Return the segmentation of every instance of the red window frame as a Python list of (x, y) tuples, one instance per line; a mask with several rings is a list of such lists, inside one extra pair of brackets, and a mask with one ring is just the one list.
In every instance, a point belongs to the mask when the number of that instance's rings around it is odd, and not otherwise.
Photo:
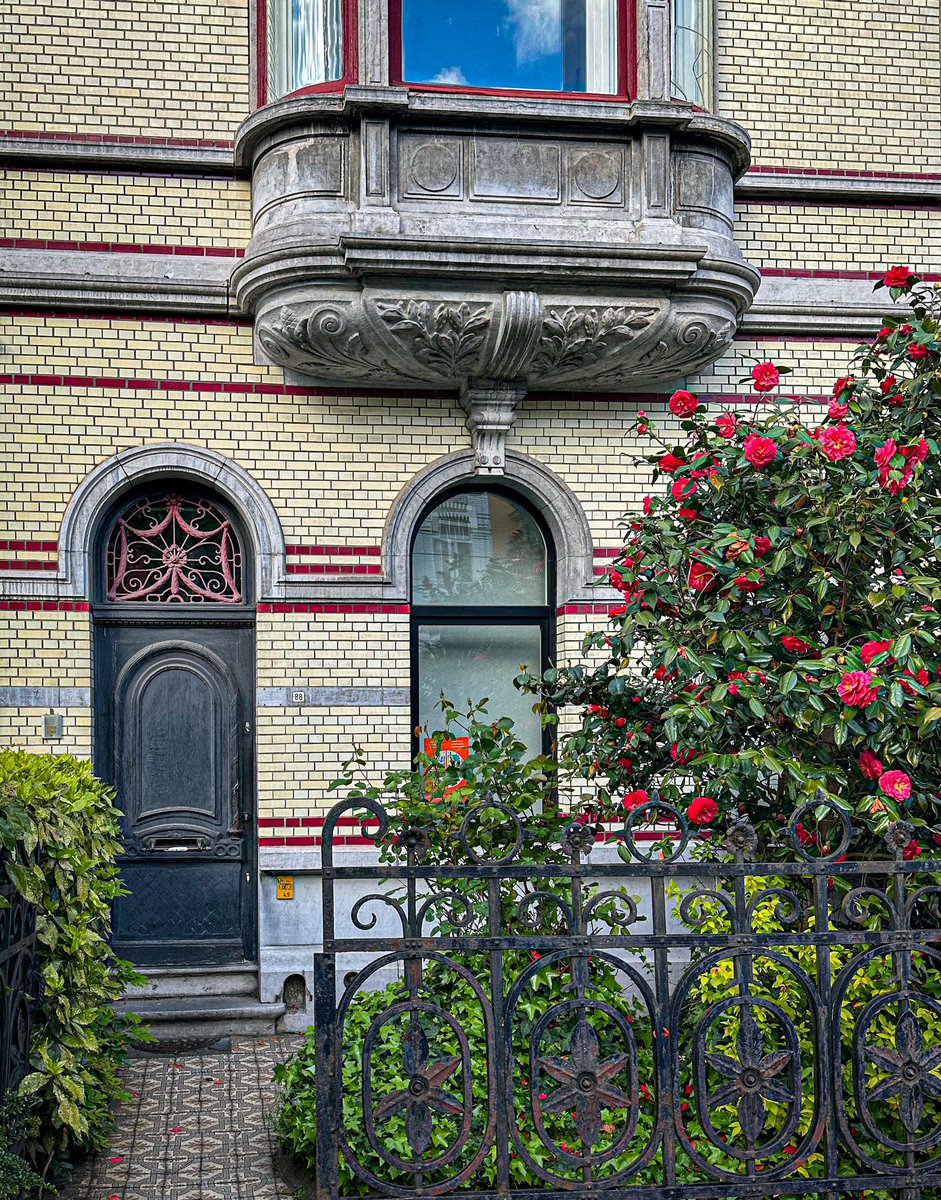
[[(342, 9), (343, 37), (343, 74), (340, 79), (312, 85), (289, 92), (277, 99), (286, 99), (310, 94), (342, 92), (348, 84), (355, 84), (358, 80), (359, 53), (358, 0), (343, 0)], [(256, 0), (256, 52), (257, 74), (257, 106), (262, 107), (269, 102), (267, 70), (268, 16), (270, 0)]]
[[(389, 0), (390, 81), (393, 85), (404, 86), (416, 91), (436, 93), (464, 94), (622, 102), (633, 99), (637, 93), (637, 19), (636, 0), (617, 0), (618, 30), (617, 39), (618, 61), (618, 89), (616, 94), (533, 90), (508, 88), (492, 88), (411, 82), (403, 78), (404, 64), (402, 0)], [(469, 0), (456, 0), (465, 4)]]

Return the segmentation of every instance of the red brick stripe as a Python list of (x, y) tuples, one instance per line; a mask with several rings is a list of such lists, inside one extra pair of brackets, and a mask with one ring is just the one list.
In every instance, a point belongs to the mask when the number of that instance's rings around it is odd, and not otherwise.
[(889, 181), (897, 180), (916, 181), (941, 181), (941, 173), (893, 172), (881, 172), (872, 170), (795, 167), (752, 165), (749, 169), (749, 173), (773, 174), (787, 176), (811, 175), (816, 176), (830, 176), (844, 178), (862, 178)]
[(66, 142), (138, 145), (177, 146), (200, 148), (234, 149), (234, 142), (230, 140), (222, 140), (103, 134), (96, 134), (25, 129), (0, 129), (0, 138), (59, 141)]
[(141, 323), (152, 322), (179, 324), (253, 326), (253, 319), (249, 316), (195, 316), (174, 314), (170, 316), (151, 312), (135, 312), (124, 310), (77, 311), (52, 307), (44, 309), (28, 309), (0, 306), (0, 315), (17, 318), (40, 319), (47, 320), (54, 316), (58, 319), (73, 320), (103, 320)]
[[(818, 269), (765, 268), (761, 270), (762, 277), (811, 278), (849, 280), (866, 280), (877, 281), (883, 279), (885, 271), (863, 271)], [(919, 273), (919, 278), (927, 282), (934, 282), (941, 281), (941, 274), (935, 273)]]
[(281, 613), (294, 612), (320, 614), (338, 614), (342, 613), (365, 614), (409, 614), (410, 608), (409, 604), (380, 603), (331, 603), (295, 601), (297, 602), (263, 602), (258, 604), (257, 609), (258, 613)]
[(0, 600), (0, 611), (52, 611), (87, 612), (91, 609), (89, 603), (85, 601), (43, 600)]
[(0, 550), (11, 551), (44, 552), (57, 552), (59, 544), (55, 541), (15, 540), (0, 539)]
[(286, 547), (286, 554), (300, 556), (306, 555), (339, 556), (380, 556), (382, 551), (381, 546), (331, 545), (299, 545), (293, 544)]
[(205, 247), (193, 245), (149, 244), (107, 242), (75, 241), (48, 239), (0, 238), (0, 248), (5, 249), (19, 248), (33, 250), (47, 250), (165, 255), (174, 255), (208, 257), (243, 257), (246, 249), (238, 247)]
[(380, 575), (382, 571), (380, 564), (359, 564), (355, 563), (345, 564), (298, 563), (288, 563), (287, 568), (287, 574), (338, 575)]
[(109, 390), (149, 390), (163, 392), (208, 392), (224, 394), (255, 395), (315, 396), (345, 398), (362, 398), (369, 397), (414, 399), (420, 397), (453, 399), (453, 392), (445, 390), (321, 387), (234, 381), (163, 379), (123, 377), (29, 374), (0, 374), (0, 385), (11, 385), (45, 387), (79, 387)]
[(43, 560), (0, 559), (0, 570), (24, 570), (55, 571), (57, 568), (57, 561)]
[(561, 616), (566, 615), (608, 615), (613, 605), (613, 602), (595, 603), (577, 603), (560, 606), (557, 610), (557, 615)]

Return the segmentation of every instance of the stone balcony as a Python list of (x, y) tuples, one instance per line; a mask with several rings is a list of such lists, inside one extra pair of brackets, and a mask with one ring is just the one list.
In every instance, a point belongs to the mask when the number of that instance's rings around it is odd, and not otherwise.
[(236, 148), (239, 164), (252, 171), (254, 233), (232, 282), (239, 307), (254, 314), (259, 356), (327, 384), (456, 389), (468, 412), (480, 470), (501, 471), (502, 440), (516, 402), (529, 390), (642, 390), (701, 369), (718, 358), (731, 341), (759, 283), (758, 272), (745, 261), (733, 237), (733, 183), (749, 165), (749, 139), (741, 127), (672, 102), (629, 103), (410, 92), (404, 88), (350, 86), (343, 95), (310, 95), (268, 105), (243, 123)]

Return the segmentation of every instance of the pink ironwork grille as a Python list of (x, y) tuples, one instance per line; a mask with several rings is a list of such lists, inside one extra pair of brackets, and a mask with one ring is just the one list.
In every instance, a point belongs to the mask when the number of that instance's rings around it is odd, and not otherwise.
[(107, 600), (115, 602), (185, 603), (213, 602), (233, 605), (242, 601), (242, 550), (232, 524), (208, 500), (171, 493), (160, 497), (146, 496), (134, 502), (117, 521), (109, 538), (107, 553)]

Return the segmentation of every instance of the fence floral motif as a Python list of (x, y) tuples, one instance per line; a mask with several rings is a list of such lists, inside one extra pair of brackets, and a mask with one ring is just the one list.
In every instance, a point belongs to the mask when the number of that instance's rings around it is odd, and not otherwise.
[(20, 1081), (28, 1070), (30, 1033), (34, 1003), (39, 981), (34, 950), (36, 927), (35, 909), (6, 881), (3, 858), (0, 854), (0, 1106), (6, 1096)]
[[(392, 837), (389, 815), (373, 800), (340, 803), (326, 820), (323, 847), (323, 951), (315, 957), (318, 1198), (333, 1200), (345, 1189), (382, 1196), (524, 1195), (616, 1193), (639, 1200), (727, 1200), (731, 1197), (861, 1196), (926, 1200), (941, 1193), (941, 940), (939, 913), (941, 862), (905, 861), (911, 829), (893, 824), (884, 860), (851, 861), (853, 831), (844, 812), (819, 800), (793, 816), (787, 861), (752, 861), (758, 838), (745, 821), (731, 827), (720, 862), (690, 862), (691, 836), (680, 812), (657, 800), (630, 815), (620, 837), (622, 856), (596, 852), (594, 834), (576, 823), (564, 833), (565, 862), (535, 865), (525, 861), (526, 821), (495, 799), (470, 810), (459, 832), (464, 867), (427, 862), (428, 838), (417, 828), (401, 834), (402, 861), (383, 865), (340, 865), (332, 845), (337, 819), (355, 809), (379, 843)], [(636, 832), (652, 815), (677, 827), (671, 843), (653, 846)], [(488, 856), (482, 832), (503, 824), (502, 851)], [(829, 844), (806, 834), (817, 814)], [(338, 980), (338, 972), (365, 957), (368, 964)]]

